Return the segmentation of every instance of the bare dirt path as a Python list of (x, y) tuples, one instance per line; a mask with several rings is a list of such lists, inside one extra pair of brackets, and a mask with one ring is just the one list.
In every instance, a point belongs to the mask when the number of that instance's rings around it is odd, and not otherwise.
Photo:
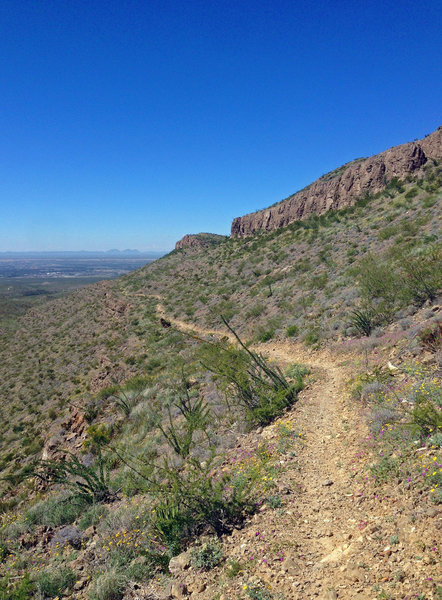
[[(368, 453), (363, 450), (367, 429), (359, 408), (349, 397), (345, 384), (350, 375), (350, 369), (326, 351), (310, 352), (300, 345), (288, 342), (271, 342), (253, 347), (283, 367), (294, 362), (305, 364), (313, 368), (313, 380), (301, 394), (298, 402), (283, 420), (302, 432), (302, 443), (297, 447), (293, 464), (287, 462), (276, 491), (284, 500), (279, 512), (268, 508), (257, 514), (243, 530), (237, 531), (224, 541), (226, 555), (247, 565), (243, 579), (230, 581), (224, 577), (213, 582), (214, 574), (182, 577), (191, 598), (229, 600), (247, 597), (243, 585), (254, 585), (254, 581), (264, 582), (275, 598), (299, 600), (321, 598), (325, 600), (344, 599), (413, 598), (426, 591), (420, 598), (436, 598), (429, 573), (438, 572), (430, 558), (423, 564), (415, 559), (413, 544), (425, 534), (425, 522), (415, 523), (410, 516), (410, 505), (400, 495), (374, 488), (367, 474)], [(178, 329), (201, 336), (221, 336), (223, 332), (211, 330), (170, 318), (159, 303), (157, 313)], [(274, 429), (271, 425), (259, 434), (270, 441), (274, 436)]]

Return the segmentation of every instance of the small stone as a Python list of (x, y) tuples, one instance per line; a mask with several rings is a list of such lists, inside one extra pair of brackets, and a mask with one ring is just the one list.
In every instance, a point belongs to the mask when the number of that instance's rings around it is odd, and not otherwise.
[(77, 527), (68, 525), (63, 527), (57, 532), (52, 540), (52, 546), (58, 547), (62, 547), (68, 545), (78, 549), (81, 547), (81, 542), (83, 535), (81, 531)]
[(179, 600), (183, 600), (187, 595), (187, 589), (185, 585), (183, 584), (174, 583), (173, 585), (172, 583), (171, 593), (173, 598), (175, 598)]
[(169, 569), (171, 573), (176, 574), (186, 569), (190, 566), (190, 552), (184, 552), (179, 555), (171, 559), (169, 563)]
[(96, 527), (93, 525), (89, 527), (84, 531), (84, 536), (88, 538), (90, 538), (94, 536), (96, 532)]
[(82, 578), (75, 583), (74, 587), (74, 591), (79, 591), (84, 588), (87, 582), (87, 578)]
[(332, 480), (328, 479), (326, 479), (322, 484), (323, 487), (327, 487), (333, 485), (334, 482)]

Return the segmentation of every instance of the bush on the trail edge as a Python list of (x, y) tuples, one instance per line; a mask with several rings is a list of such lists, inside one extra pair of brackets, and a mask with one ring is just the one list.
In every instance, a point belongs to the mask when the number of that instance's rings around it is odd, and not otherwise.
[(223, 554), (222, 547), (216, 539), (212, 539), (203, 543), (200, 547), (194, 548), (191, 554), (191, 560), (195, 568), (207, 571), (210, 570), (222, 562)]
[(301, 374), (295, 377), (295, 381), (289, 382), (278, 367), (268, 362), (262, 355), (251, 350), (245, 345), (224, 317), (223, 322), (239, 343), (237, 347), (230, 344), (224, 339), (216, 343), (204, 344), (201, 350), (201, 361), (204, 367), (214, 374), (215, 378), (222, 390), (228, 395), (229, 399), (245, 412), (246, 420), (252, 425), (264, 426), (269, 424), (297, 400), (297, 393), (304, 388)]

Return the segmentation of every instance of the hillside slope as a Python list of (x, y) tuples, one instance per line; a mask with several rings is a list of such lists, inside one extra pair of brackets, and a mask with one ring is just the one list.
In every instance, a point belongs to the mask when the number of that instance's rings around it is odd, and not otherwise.
[(442, 199), (442, 166), (430, 161), (405, 181), (394, 178), (379, 192), (359, 199), (353, 206), (291, 223), (288, 227), (243, 238), (227, 238), (214, 245), (185, 247), (117, 280), (96, 284), (28, 311), (2, 338), (0, 349), (0, 600), (67, 598), (74, 600), (210, 600), (371, 599), (416, 597), (439, 600), (437, 531), (442, 500), (441, 415), (442, 269), (440, 235)]

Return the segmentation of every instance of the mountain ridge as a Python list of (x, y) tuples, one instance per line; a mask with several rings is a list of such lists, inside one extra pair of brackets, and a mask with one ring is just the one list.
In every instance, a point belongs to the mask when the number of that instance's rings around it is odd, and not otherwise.
[(270, 207), (235, 218), (231, 225), (231, 237), (247, 237), (259, 231), (273, 231), (315, 214), (319, 216), (330, 210), (337, 210), (353, 206), (358, 199), (365, 195), (380, 192), (394, 178), (403, 179), (415, 173), (432, 159), (436, 160), (442, 157), (442, 125), (437, 130), (422, 139), (396, 146), (366, 159), (357, 159), (319, 178), (312, 184)]

